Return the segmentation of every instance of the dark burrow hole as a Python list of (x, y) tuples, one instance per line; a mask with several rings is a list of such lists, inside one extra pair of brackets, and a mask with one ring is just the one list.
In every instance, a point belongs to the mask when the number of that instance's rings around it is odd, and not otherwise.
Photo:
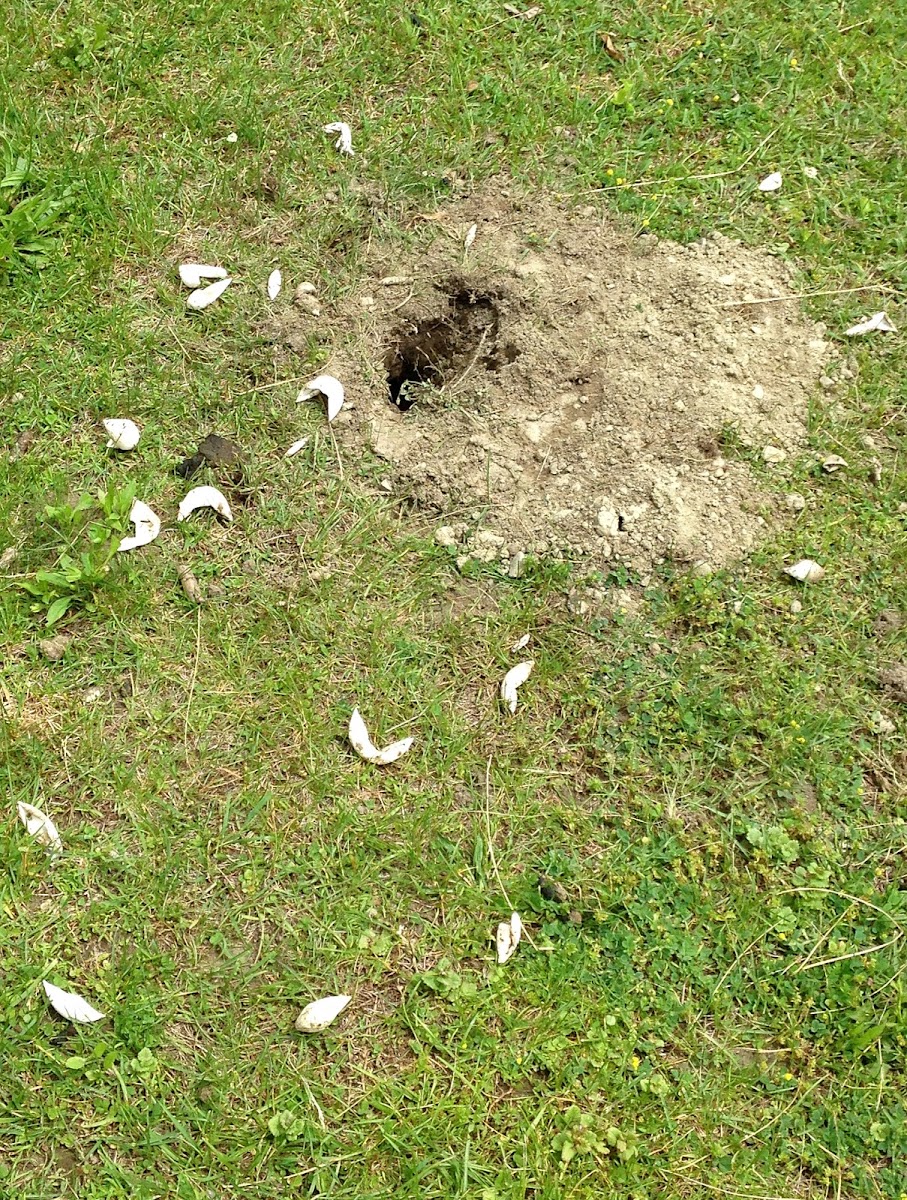
[(474, 366), (494, 372), (518, 358), (519, 350), (512, 344), (498, 345), (500, 314), (495, 296), (469, 287), (459, 281), (443, 286), (448, 295), (446, 310), (442, 315), (408, 323), (395, 331), (385, 357), (390, 401), (406, 412), (418, 399), (417, 390), (408, 388), (408, 384), (423, 384), (439, 389), (456, 381)]

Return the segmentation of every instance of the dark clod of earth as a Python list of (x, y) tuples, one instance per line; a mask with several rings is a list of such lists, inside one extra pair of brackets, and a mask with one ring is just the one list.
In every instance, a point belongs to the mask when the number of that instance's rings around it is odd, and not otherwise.
[(395, 330), (385, 360), (390, 401), (406, 412), (417, 401), (418, 393), (412, 385), (428, 385), (439, 390), (459, 380), (476, 365), (487, 371), (496, 371), (517, 358), (519, 351), (511, 344), (500, 346), (498, 342), (500, 320), (497, 298), (494, 294), (477, 292), (454, 279), (439, 289), (447, 293), (446, 309), (438, 316), (408, 323)]
[(238, 485), (242, 479), (242, 450), (232, 440), (215, 433), (209, 433), (199, 444), (195, 453), (182, 460), (176, 467), (176, 473), (183, 478), (190, 478), (205, 463), (215, 468), (231, 466), (235, 468), (232, 480)]

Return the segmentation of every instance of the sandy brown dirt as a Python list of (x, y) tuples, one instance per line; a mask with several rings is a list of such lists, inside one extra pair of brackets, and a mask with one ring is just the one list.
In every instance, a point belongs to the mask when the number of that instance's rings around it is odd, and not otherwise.
[[(336, 348), (326, 369), (344, 380), (349, 404), (333, 425), (347, 461), (369, 449), (386, 464), (385, 487), (420, 506), (440, 529), (439, 538), (465, 555), (519, 568), (515, 553), (587, 555), (591, 563), (618, 560), (643, 570), (664, 559), (720, 565), (743, 555), (761, 536), (775, 502), (731, 447), (773, 448), (776, 460), (795, 453), (805, 444), (807, 401), (831, 352), (822, 327), (809, 322), (795, 302), (756, 304), (738, 302), (791, 293), (794, 282), (785, 263), (718, 235), (686, 247), (633, 233), (590, 209), (574, 210), (544, 198), (524, 196), (500, 182), (423, 219), (407, 252), (372, 244), (362, 284), (339, 304), (286, 308), (270, 330), (277, 339), (302, 350), (313, 332)], [(474, 245), (464, 252), (464, 237), (471, 224), (478, 226)]]

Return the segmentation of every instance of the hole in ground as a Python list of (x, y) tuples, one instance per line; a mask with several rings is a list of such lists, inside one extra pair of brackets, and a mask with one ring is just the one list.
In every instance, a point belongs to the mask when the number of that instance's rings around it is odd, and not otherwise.
[(441, 315), (405, 325), (395, 331), (385, 357), (390, 401), (406, 412), (418, 399), (417, 385), (427, 385), (439, 389), (455, 381), (475, 363), (490, 371), (495, 371), (518, 358), (519, 350), (511, 344), (498, 346), (500, 315), (495, 295), (474, 289), (459, 281), (451, 281), (442, 288), (447, 292), (446, 310)]

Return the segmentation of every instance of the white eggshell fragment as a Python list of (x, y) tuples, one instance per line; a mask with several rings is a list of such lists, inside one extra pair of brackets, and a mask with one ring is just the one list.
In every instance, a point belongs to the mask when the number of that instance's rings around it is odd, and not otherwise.
[(825, 575), (825, 569), (814, 560), (804, 559), (784, 569), (786, 574), (799, 582), (808, 583), (819, 582)]
[(136, 533), (121, 540), (117, 548), (118, 552), (128, 551), (149, 544), (158, 536), (161, 526), (160, 519), (148, 505), (139, 500), (134, 500), (130, 510), (129, 519), (135, 525)]
[(847, 461), (839, 455), (832, 454), (826, 457), (822, 462), (821, 466), (826, 473), (831, 474), (848, 467)]
[(267, 290), (268, 298), (273, 301), (280, 293), (282, 286), (282, 273), (279, 269), (275, 269), (270, 273), (267, 283)]
[(206, 485), (191, 489), (180, 504), (178, 511), (178, 521), (182, 522), (194, 511), (201, 508), (209, 507), (213, 509), (228, 521), (232, 521), (233, 517), (229, 503), (222, 493), (212, 486)]
[(758, 187), (761, 192), (774, 192), (780, 190), (783, 181), (781, 172), (773, 172), (760, 181)]
[(897, 332), (896, 328), (884, 312), (878, 312), (863, 321), (852, 326), (845, 331), (845, 336), (860, 336), (874, 331), (887, 332)]
[(507, 672), (502, 681), (500, 689), (501, 698), (512, 713), (516, 712), (518, 702), (517, 689), (529, 678), (534, 666), (534, 660), (527, 660), (516, 665)]
[(467, 231), (464, 240), (464, 250), (468, 251), (474, 243), (477, 233), (477, 224), (472, 224)]
[(50, 817), (45, 814), (41, 809), (25, 802), (17, 802), (17, 808), (18, 814), (28, 833), (37, 841), (55, 851), (63, 851), (62, 841), (56, 827)]
[(110, 437), (105, 446), (122, 451), (130, 451), (138, 444), (140, 437), (140, 429), (134, 422), (128, 419), (103, 419), (103, 426)]
[(323, 1031), (338, 1017), (351, 1001), (351, 995), (337, 995), (323, 998), (312, 1002), (301, 1011), (295, 1022), (295, 1027), (298, 1031), (308, 1033), (315, 1033)]
[(58, 1014), (74, 1023), (81, 1024), (93, 1023), (104, 1018), (104, 1014), (97, 1010), (78, 994), (67, 992), (43, 980), (43, 988), (51, 1005)]
[(326, 401), (328, 422), (332, 422), (339, 413), (343, 407), (345, 391), (341, 382), (331, 375), (319, 375), (301, 389), (297, 397), (297, 404), (310, 399), (319, 394), (323, 395)]
[(519, 638), (510, 648), (512, 653), (517, 653), (528, 645), (531, 639), (531, 634), (527, 633)]
[(232, 281), (230, 278), (223, 278), (205, 287), (191, 292), (187, 300), (187, 305), (190, 309), (197, 310), (203, 309), (214, 303), (230, 285)]
[(310, 438), (306, 436), (293, 443), (286, 451), (284, 455), (285, 458), (292, 458), (308, 445)]
[(408, 737), (390, 744), (382, 749), (377, 748), (372, 741), (357, 707), (351, 715), (348, 732), (349, 739), (356, 752), (365, 760), (380, 765), (387, 765), (395, 761), (410, 749), (414, 741), (414, 737)]
[(195, 289), (202, 287), (202, 280), (221, 280), (227, 278), (228, 273), (225, 269), (217, 266), (193, 263), (184, 263), (179, 266), (179, 273), (181, 281), (188, 288)]
[(516, 950), (520, 941), (522, 932), (522, 923), (518, 913), (513, 912), (509, 921), (500, 923), (497, 928), (496, 935), (497, 964), (504, 964), (512, 957)]
[(334, 122), (324, 126), (322, 130), (326, 133), (336, 133), (339, 135), (335, 143), (335, 148), (345, 155), (352, 156), (354, 153), (352, 146), (351, 128), (348, 123), (340, 122)]

